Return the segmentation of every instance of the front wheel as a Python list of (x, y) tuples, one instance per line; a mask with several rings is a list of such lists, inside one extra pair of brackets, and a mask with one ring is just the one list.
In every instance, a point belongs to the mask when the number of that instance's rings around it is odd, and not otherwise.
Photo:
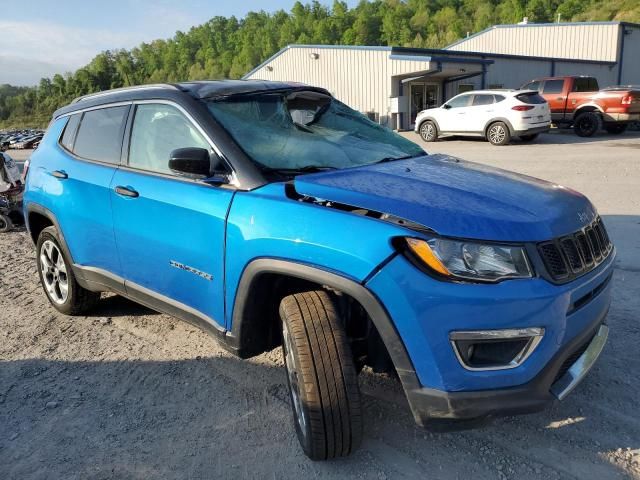
[(285, 297), (281, 302), (279, 311), (282, 322), (283, 349), (296, 432), (305, 454), (313, 460), (324, 460), (348, 455), (357, 449), (361, 441), (363, 424), (360, 395), (353, 358), (332, 297), (324, 290), (299, 293)]
[(437, 128), (433, 121), (428, 120), (423, 122), (419, 129), (420, 137), (426, 142), (431, 142), (436, 141), (438, 136), (437, 132)]
[(621, 134), (626, 131), (627, 127), (627, 124), (619, 123), (613, 123), (611, 124), (605, 124), (605, 130), (610, 134)]
[(77, 315), (87, 312), (99, 300), (100, 294), (86, 290), (78, 284), (68, 259), (64, 256), (56, 227), (47, 227), (39, 234), (37, 245), (37, 263), (40, 280), (48, 299), (55, 309), (67, 315)]
[(574, 119), (574, 130), (577, 135), (581, 137), (590, 137), (597, 133), (602, 127), (602, 119), (600, 115), (594, 112), (582, 112)]
[(487, 140), (493, 145), (500, 146), (505, 145), (509, 143), (511, 138), (510, 132), (507, 126), (504, 122), (496, 122), (491, 124), (487, 130)]
[(10, 218), (4, 214), (0, 214), (0, 233), (5, 233), (10, 231), (13, 225), (13, 224)]

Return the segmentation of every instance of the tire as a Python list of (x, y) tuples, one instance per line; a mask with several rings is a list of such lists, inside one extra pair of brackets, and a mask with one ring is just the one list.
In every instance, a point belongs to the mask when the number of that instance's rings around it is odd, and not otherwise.
[(279, 310), (283, 329), (283, 351), (297, 437), (305, 454), (312, 460), (325, 460), (348, 455), (357, 449), (361, 442), (363, 424), (361, 402), (356, 370), (351, 352), (333, 301), (326, 291), (320, 290), (300, 293), (288, 296), (281, 301)]
[(616, 135), (621, 134), (627, 130), (628, 125), (623, 123), (613, 123), (609, 124), (605, 124), (605, 129), (609, 134), (613, 134)]
[(528, 135), (522, 135), (519, 137), (522, 142), (530, 142), (535, 140), (538, 136), (538, 134), (532, 134)]
[(79, 315), (87, 312), (96, 304), (100, 297), (99, 293), (92, 292), (81, 287), (77, 282), (69, 261), (64, 255), (56, 228), (51, 226), (43, 229), (38, 238), (36, 263), (41, 284), (49, 301), (56, 310), (67, 315)]
[(493, 123), (487, 128), (486, 135), (487, 140), (493, 145), (500, 146), (509, 144), (511, 137), (509, 129), (507, 125), (503, 122), (498, 121)]
[(594, 112), (582, 112), (574, 119), (574, 132), (581, 137), (590, 137), (592, 136), (602, 129), (602, 119), (600, 115)]
[(3, 214), (0, 214), (0, 233), (4, 233), (9, 232), (12, 228), (13, 227), (13, 223), (9, 217)]
[(434, 122), (430, 120), (426, 120), (420, 125), (419, 134), (423, 141), (428, 142), (433, 142), (438, 139), (438, 135), (437, 128)]

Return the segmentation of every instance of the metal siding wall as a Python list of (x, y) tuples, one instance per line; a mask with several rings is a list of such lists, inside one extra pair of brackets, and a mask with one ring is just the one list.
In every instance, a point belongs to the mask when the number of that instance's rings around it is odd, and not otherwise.
[(632, 33), (625, 36), (624, 50), (623, 55), (623, 64), (621, 84), (626, 85), (640, 85), (640, 27), (636, 27), (626, 26), (625, 28)]
[(595, 77), (598, 81), (600, 87), (603, 88), (609, 86), (615, 85), (617, 81), (618, 68), (617, 65), (613, 66), (590, 64), (585, 64), (566, 62), (556, 62), (555, 74), (558, 76), (571, 75), (583, 75)]
[(468, 39), (449, 48), (456, 51), (469, 51), (506, 54), (603, 61), (616, 61), (618, 48), (618, 24), (601, 24), (567, 25), (554, 25), (497, 27), (477, 36)]
[(544, 77), (549, 76), (551, 70), (550, 61), (494, 58), (494, 64), (489, 65), (486, 78), (486, 85), (495, 84), (502, 84), (504, 88), (518, 88), (525, 83), (535, 78)]

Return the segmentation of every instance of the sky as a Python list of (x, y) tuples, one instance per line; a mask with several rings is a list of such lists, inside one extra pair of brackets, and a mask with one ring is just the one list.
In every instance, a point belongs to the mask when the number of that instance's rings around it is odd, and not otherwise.
[[(192, 26), (201, 24), (215, 16), (235, 16), (240, 18), (250, 11), (266, 10), (270, 12), (282, 9), (289, 11), (296, 0), (98, 0), (25, 0), (21, 2), (13, 0), (0, 0), (0, 84), (9, 83), (15, 85), (36, 85), (42, 77), (74, 70), (86, 64), (102, 50), (121, 48), (131, 48), (141, 43), (160, 38), (170, 38), (179, 30), (186, 31)], [(358, 0), (346, 0), (350, 7), (357, 5)], [(322, 4), (331, 5), (333, 0), (319, 0)]]

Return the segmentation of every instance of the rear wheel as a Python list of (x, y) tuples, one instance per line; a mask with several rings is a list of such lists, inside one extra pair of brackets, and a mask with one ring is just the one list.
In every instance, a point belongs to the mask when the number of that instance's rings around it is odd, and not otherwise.
[(433, 121), (428, 120), (423, 122), (419, 130), (421, 138), (426, 142), (431, 142), (436, 141), (438, 136), (437, 132), (437, 128)]
[(286, 296), (280, 303), (280, 316), (282, 320), (283, 350), (296, 431), (300, 443), (306, 455), (313, 460), (324, 460), (347, 455), (356, 450), (362, 439), (362, 420), (361, 403), (356, 371), (351, 352), (333, 301), (327, 291), (319, 290)]
[(577, 135), (581, 137), (590, 137), (597, 133), (602, 127), (602, 119), (600, 115), (594, 112), (582, 112), (574, 119), (574, 130)]
[(522, 135), (520, 136), (520, 140), (524, 142), (530, 142), (534, 140), (538, 137), (538, 134), (531, 134), (529, 135)]
[(487, 139), (491, 144), (499, 146), (505, 145), (509, 143), (511, 138), (510, 132), (507, 126), (504, 122), (496, 122), (491, 124), (487, 130), (487, 134), (486, 135)]
[(627, 127), (627, 124), (619, 123), (612, 123), (610, 124), (605, 124), (605, 130), (610, 134), (621, 134), (626, 131)]
[(5, 233), (11, 230), (13, 224), (10, 218), (4, 214), (0, 214), (0, 233)]
[(37, 265), (41, 283), (49, 301), (59, 311), (68, 315), (78, 315), (86, 312), (93, 307), (100, 297), (99, 293), (89, 291), (81, 287), (77, 282), (69, 261), (64, 255), (60, 243), (56, 227), (47, 227), (39, 234), (37, 245)]

